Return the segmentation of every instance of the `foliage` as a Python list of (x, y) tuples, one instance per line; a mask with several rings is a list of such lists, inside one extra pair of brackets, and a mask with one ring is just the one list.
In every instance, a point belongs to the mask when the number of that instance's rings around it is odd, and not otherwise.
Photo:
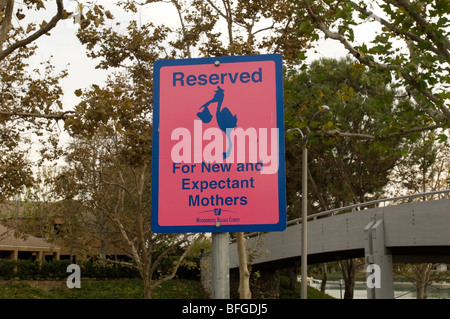
[[(307, 132), (312, 159), (312, 196), (316, 195), (313, 208), (332, 207), (378, 195), (397, 159), (411, 150), (402, 136), (439, 127), (447, 128), (449, 122), (448, 97), (449, 79), (448, 2), (439, 0), (414, 3), (407, 1), (372, 1), (368, 7), (357, 1), (291, 1), (287, 0), (253, 1), (155, 1), (151, 0), (139, 2), (128, 0), (119, 2), (119, 9), (132, 15), (159, 2), (171, 5), (180, 18), (178, 26), (156, 25), (150, 21), (141, 22), (133, 18), (127, 23), (119, 22), (107, 8), (94, 3), (80, 4), (79, 39), (86, 47), (88, 57), (98, 59), (98, 67), (109, 71), (110, 76), (104, 85), (95, 84), (86, 90), (74, 91), (81, 101), (72, 111), (63, 111), (61, 81), (68, 75), (65, 70), (55, 70), (50, 61), (45, 61), (39, 68), (31, 69), (26, 61), (36, 53), (36, 40), (56, 27), (58, 22), (70, 16), (64, 9), (63, 0), (25, 0), (18, 9), (14, 0), (0, 0), (0, 201), (9, 198), (23, 188), (45, 180), (32, 177), (32, 163), (26, 158), (31, 144), (30, 131), (41, 139), (43, 159), (58, 159), (65, 155), (68, 164), (56, 178), (50, 177), (56, 186), (53, 195), (62, 202), (53, 216), (43, 216), (39, 207), (34, 212), (42, 217), (39, 232), (51, 234), (46, 228), (55, 218), (63, 216), (67, 222), (61, 226), (60, 236), (68, 243), (79, 237), (83, 225), (74, 212), (81, 207), (95, 218), (89, 220), (104, 241), (120, 234), (144, 277), (151, 278), (149, 264), (158, 259), (157, 254), (168, 254), (179, 241), (178, 236), (156, 236), (144, 225), (149, 225), (150, 183), (152, 120), (152, 64), (158, 59), (265, 53), (281, 53), (287, 65), (296, 65), (320, 34), (341, 42), (359, 63), (348, 69), (345, 79), (336, 77), (340, 71), (332, 72), (335, 67), (303, 66), (303, 72), (286, 86), (287, 126)], [(295, 132), (288, 136), (288, 188), (291, 213), (296, 214), (299, 187), (298, 182), (300, 149)], [(377, 23), (382, 27), (370, 43), (355, 44), (354, 27), (367, 23)], [(64, 155), (59, 146), (58, 128), (54, 121), (64, 120), (64, 127), (75, 139)], [(56, 4), (56, 11), (49, 22), (38, 18), (49, 3)], [(315, 118), (313, 114), (325, 104), (332, 106), (332, 113)], [(321, 85), (311, 84), (306, 91), (295, 82), (306, 84), (309, 76)], [(333, 88), (325, 81), (328, 77), (340, 85)], [(405, 92), (416, 102), (397, 97)], [(441, 142), (447, 138), (445, 134), (439, 134)], [(380, 72), (368, 72), (363, 66)], [(148, 246), (153, 253), (144, 253)], [(333, 194), (329, 198), (320, 193)]]
[(9, 279), (14, 277), (14, 273), (15, 263), (8, 260), (2, 260), (4, 259), (0, 260), (0, 278), (5, 279)]
[[(422, 133), (420, 137), (416, 142), (417, 146), (410, 152), (402, 158), (390, 176), (390, 182), (386, 187), (387, 191), (391, 194), (392, 197), (407, 194), (423, 193), (437, 190), (448, 189), (450, 185), (448, 182), (450, 171), (450, 150), (448, 143), (439, 141), (437, 135), (433, 132), (428, 133)], [(435, 198), (430, 195), (429, 199)]]
[[(289, 281), (290, 281), (288, 277), (284, 276), (280, 276), (280, 299), (300, 299), (301, 295), (301, 290), (300, 285), (301, 284), (297, 283), (295, 291), (290, 290), (289, 287), (290, 286)], [(334, 299), (334, 298), (326, 294), (321, 292), (314, 288), (309, 286), (307, 286), (307, 293), (308, 299)]]
[(68, 247), (71, 254), (77, 251), (79, 256), (87, 257), (88, 250), (86, 247), (91, 246), (94, 239), (88, 233), (89, 226), (91, 219), (86, 217), (86, 211), (81, 202), (71, 199), (64, 199), (59, 201), (55, 201), (54, 179), (58, 176), (59, 172), (54, 168), (46, 168), (44, 167), (35, 173), (35, 180), (38, 185), (27, 189), (15, 204), (15, 208), (16, 212), (12, 213), (10, 208), (9, 216), (13, 215), (17, 218), (8, 218), (8, 211), (4, 213), (6, 221), (9, 227), (14, 230), (16, 236), (25, 237), (31, 235), (43, 238), (51, 243)]
[[(426, 134), (422, 133), (420, 138), (416, 141), (417, 146), (402, 159), (391, 175), (390, 182), (386, 187), (394, 197), (403, 194), (409, 194), (430, 192), (448, 188), (447, 180), (450, 173), (450, 165), (449, 148), (446, 142), (437, 142), (436, 134), (430, 133)], [(432, 272), (432, 268), (438, 266), (437, 264), (426, 263), (418, 264), (395, 265), (396, 272), (403, 275), (416, 285), (416, 295), (418, 299), (425, 299), (427, 296), (427, 287), (431, 286), (432, 282), (439, 282), (446, 278), (440, 274), (437, 276)], [(428, 195), (421, 198), (421, 200), (432, 200), (441, 197), (439, 196)]]
[(212, 241), (211, 238), (208, 238), (206, 237), (201, 240), (197, 241), (190, 252), (189, 257), (193, 257), (195, 258), (200, 256), (204, 253), (211, 250), (212, 245)]
[[(72, 262), (69, 260), (56, 260), (54, 261), (43, 261), (40, 266), (39, 263), (35, 261), (33, 263), (38, 265), (38, 274), (36, 278), (45, 279), (63, 279), (68, 277), (67, 268)], [(28, 277), (27, 279), (31, 279), (34, 277)], [(30, 263), (32, 261), (26, 261)], [(29, 274), (25, 273), (26, 274), (29, 276)], [(84, 266), (83, 269), (84, 272)]]
[[(72, 262), (68, 260), (44, 261), (41, 264), (36, 261), (26, 260), (12, 260), (0, 259), (0, 278), (4, 280), (15, 279), (29, 280), (38, 279), (64, 279), (68, 277), (67, 268)], [(110, 279), (119, 278), (135, 278), (139, 277), (139, 273), (135, 269), (128, 266), (120, 265), (102, 264), (90, 261), (86, 261), (79, 265), (81, 270), (82, 278)]]
[[(420, 131), (414, 129), (421, 127), (428, 131), (434, 127), (427, 116), (415, 116), (421, 113), (417, 104), (413, 103), (408, 96), (386, 84), (384, 74), (348, 58), (340, 60), (322, 59), (299, 71), (287, 72), (285, 83), (286, 125), (288, 129), (286, 151), (287, 193), (289, 218), (299, 217), (301, 204), (300, 190), (301, 186), (301, 161), (303, 144), (307, 142), (309, 157), (308, 170), (309, 193), (308, 212), (311, 213), (368, 201), (380, 197), (389, 181), (392, 172), (403, 156), (421, 147), (414, 143), (420, 136)], [(355, 260), (341, 261), (341, 267), (346, 275), (346, 289), (345, 298), (349, 298), (353, 290), (355, 268)], [(330, 106), (327, 113), (320, 112), (324, 105)]]
[[(63, 119), (62, 104), (63, 91), (59, 82), (67, 76), (66, 70), (57, 71), (50, 61), (43, 61), (40, 66), (31, 67), (27, 60), (36, 53), (37, 46), (34, 42), (40, 37), (46, 34), (56, 26), (59, 21), (67, 17), (62, 0), (25, 1), (21, 5), (12, 0), (1, 0), (0, 5), (0, 155), (0, 201), (3, 201), (18, 193), (23, 187), (30, 187), (34, 182), (32, 174), (32, 163), (28, 157), (34, 137), (44, 146), (52, 148), (58, 144), (57, 127), (51, 125), (50, 119)], [(53, 17), (48, 23), (44, 19), (45, 5), (50, 2), (55, 2), (56, 8)]]
[[(132, 176), (139, 176), (141, 184), (150, 187), (147, 170), (150, 166), (151, 146), (152, 78), (153, 64), (157, 59), (172, 58), (182, 58), (217, 55), (252, 54), (263, 52), (283, 52), (286, 60), (291, 61), (307, 48), (305, 37), (294, 35), (291, 31), (296, 29), (297, 21), (290, 14), (296, 5), (289, 1), (258, 1), (253, 3), (224, 1), (221, 5), (212, 1), (172, 1), (171, 3), (178, 14), (181, 27), (138, 22), (132, 19), (125, 25), (118, 23), (111, 26), (114, 17), (110, 10), (100, 5), (93, 5), (82, 12), (78, 37), (87, 48), (88, 56), (99, 60), (98, 68), (117, 71), (108, 79), (106, 86), (93, 85), (89, 90), (74, 92), (83, 100), (76, 108), (76, 114), (69, 116), (64, 127), (81, 143), (91, 143), (93, 133), (102, 136), (95, 143), (94, 150), (106, 150), (99, 158), (104, 166), (111, 159), (115, 164), (111, 167), (102, 167), (96, 174), (103, 186), (99, 185), (85, 193), (98, 210), (113, 222), (122, 235), (127, 234), (124, 240), (131, 249), (130, 253), (136, 261), (140, 260), (145, 266), (140, 269), (144, 278), (151, 278), (156, 268), (152, 261), (160, 262), (157, 251), (165, 255), (164, 245), (170, 250), (173, 245), (180, 245), (180, 236), (174, 235), (159, 236), (144, 230), (128, 232), (136, 226), (149, 225), (149, 214), (144, 214), (143, 207), (149, 205), (149, 199), (143, 197), (132, 200), (129, 196), (132, 192), (125, 181), (133, 181)], [(87, 165), (86, 150), (82, 145), (83, 151), (74, 151), (68, 160), (79, 164), (79, 174), (85, 174), (92, 165)], [(135, 1), (124, 1), (118, 5), (130, 13), (137, 13), (141, 8), (154, 5), (156, 1), (145, 1), (138, 5)], [(120, 218), (115, 210), (123, 211), (134, 203), (144, 204), (135, 208), (138, 224)], [(219, 25), (226, 24), (227, 33), (222, 36)], [(107, 154), (108, 149), (116, 149), (120, 143), (120, 151)], [(142, 251), (147, 244), (150, 249), (142, 255), (135, 252)], [(144, 195), (143, 189), (135, 185), (134, 189)], [(72, 172), (68, 171), (63, 175), (72, 176)], [(135, 238), (140, 240), (137, 248)], [(112, 191), (117, 194), (111, 198)], [(110, 205), (104, 205), (105, 199)], [(177, 263), (174, 270), (181, 264)], [(97, 197), (92, 201), (92, 195)]]
[(42, 289), (37, 288), (32, 286), (26, 282), (22, 281), (8, 281), (8, 282), (0, 285), (1, 289), (0, 290), (0, 299), (43, 299), (47, 296), (46, 292)]
[[(360, 1), (315, 1), (303, 0), (306, 10), (297, 13), (304, 18), (303, 33), (323, 34), (328, 38), (338, 41), (361, 63), (371, 68), (379, 70), (383, 73), (387, 83), (400, 86), (406, 89), (420, 107), (431, 119), (448, 127), (450, 120), (450, 114), (448, 101), (450, 60), (449, 23), (449, 6), (448, 1), (435, 0), (416, 2), (406, 0), (372, 1), (368, 3)], [(363, 29), (368, 26), (377, 26), (374, 36), (370, 38), (365, 30), (366, 41), (355, 38), (355, 29)], [(306, 21), (310, 21), (313, 26), (308, 26)]]
[[(286, 158), (288, 201), (291, 217), (298, 216), (299, 196), (301, 169), (301, 145), (304, 141), (296, 128), (301, 129), (303, 135), (308, 136), (310, 183), (310, 194), (314, 204), (310, 209), (310, 213), (316, 209), (325, 210), (372, 199), (379, 195), (389, 178), (389, 173), (403, 155), (410, 151), (410, 141), (415, 139), (418, 135), (389, 135), (400, 127), (406, 127), (426, 125), (421, 118), (414, 117), (414, 105), (409, 102), (409, 98), (385, 85), (383, 75), (349, 59), (336, 60), (330, 59), (323, 59), (314, 62), (306, 69), (297, 73), (287, 73), (285, 80), (285, 98), (287, 135)], [(330, 110), (324, 114), (317, 111), (324, 105), (328, 105)]]
[[(117, 31), (119, 28), (106, 28), (108, 20), (114, 19), (109, 9), (99, 6), (95, 6), (84, 13), (80, 31), (80, 40), (87, 45), (91, 57), (101, 57), (100, 67), (115, 67), (127, 65), (136, 58), (142, 60), (151, 60), (157, 58), (190, 58), (206, 56), (241, 55), (264, 53), (281, 53), (286, 61), (291, 62), (296, 61), (307, 49), (309, 36), (297, 34), (297, 25), (302, 21), (293, 14), (301, 5), (288, 0), (252, 1), (232, 1), (228, 0), (221, 2), (191, 0), (187, 1), (173, 0), (166, 7), (179, 16), (179, 22), (176, 26), (164, 25), (157, 26), (152, 23), (138, 23), (134, 20), (126, 26), (128, 36)], [(138, 4), (134, 1), (127, 0), (122, 2), (122, 10), (131, 13), (137, 13), (146, 8), (152, 9), (154, 5), (164, 3), (164, 1), (144, 1)], [(134, 54), (122, 54), (126, 51)]]
[[(113, 244), (121, 248), (134, 261), (130, 265), (138, 270), (144, 282), (146, 289), (146, 297), (151, 297), (153, 289), (163, 282), (169, 280), (174, 277), (183, 260), (189, 252), (192, 242), (197, 236), (193, 234), (156, 234), (151, 231), (150, 226), (151, 211), (150, 207), (151, 201), (150, 194), (151, 180), (150, 170), (151, 162), (145, 148), (141, 148), (139, 144), (132, 146), (127, 137), (128, 126), (123, 128), (122, 133), (116, 132), (112, 137), (104, 133), (111, 127), (109, 122), (97, 128), (97, 133), (89, 137), (80, 138), (71, 144), (67, 154), (67, 165), (53, 181), (57, 196), (70, 200), (76, 199), (86, 213), (84, 216), (90, 219), (90, 228), (98, 238), (107, 243)], [(166, 257), (172, 254), (178, 254), (171, 267), (164, 265), (160, 268)], [(130, 131), (134, 130), (134, 125), (130, 124)], [(120, 264), (130, 264), (120, 260)], [(151, 282), (152, 277), (155, 281)]]
[[(181, 263), (180, 267), (177, 272), (176, 278), (180, 278), (194, 280), (198, 280), (200, 277), (200, 257), (186, 257)], [(179, 257), (177, 256), (169, 256), (164, 259), (156, 269), (156, 273), (159, 274), (170, 273), (175, 265), (180, 261), (178, 261)]]
[[(51, 288), (44, 288), (45, 282), (31, 284), (25, 281), (17, 281), (13, 280), (0, 284), (0, 299), (142, 299), (144, 296), (142, 281), (138, 279), (119, 279), (115, 280), (84, 280), (81, 284), (82, 289), (67, 289), (65, 281), (54, 281)], [(155, 291), (154, 299), (207, 299), (209, 297), (205, 294), (198, 281), (186, 280), (173, 280), (163, 284)]]

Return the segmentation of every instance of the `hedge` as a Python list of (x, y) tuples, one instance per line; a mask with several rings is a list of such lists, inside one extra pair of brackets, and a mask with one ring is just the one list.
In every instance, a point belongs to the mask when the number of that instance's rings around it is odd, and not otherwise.
[[(6, 280), (11, 279), (35, 280), (40, 279), (62, 279), (66, 278), (71, 274), (67, 272), (67, 268), (72, 262), (69, 260), (65, 260), (43, 261), (41, 265), (36, 261), (22, 260), (0, 259), (0, 279)], [(139, 278), (140, 275), (137, 269), (128, 266), (115, 264), (102, 264), (96, 260), (76, 263), (80, 266), (82, 278), (110, 279), (129, 278)], [(199, 264), (199, 258), (187, 258), (177, 272), (177, 277), (184, 279), (192, 279), (196, 280), (200, 277)], [(155, 272), (155, 277), (162, 273), (167, 273), (174, 265), (179, 258), (170, 256), (164, 259)]]
[[(62, 279), (66, 278), (71, 274), (67, 272), (67, 267), (72, 263), (68, 260), (43, 261), (41, 265), (36, 261), (26, 260), (20, 260), (0, 259), (0, 279), (6, 280), (11, 279), (33, 280), (38, 279)], [(135, 278), (139, 277), (139, 272), (135, 269), (130, 267), (119, 265), (111, 265), (107, 264), (103, 265), (99, 263), (87, 261), (79, 264), (81, 271), (81, 276), (85, 278), (110, 279), (127, 278)]]

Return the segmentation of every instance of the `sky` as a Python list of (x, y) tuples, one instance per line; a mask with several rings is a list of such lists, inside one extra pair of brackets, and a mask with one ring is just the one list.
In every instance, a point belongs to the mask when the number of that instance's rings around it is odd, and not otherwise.
[[(58, 23), (49, 36), (42, 36), (35, 42), (38, 47), (37, 54), (29, 61), (32, 68), (51, 58), (52, 64), (59, 70), (67, 69), (69, 75), (61, 83), (64, 92), (63, 101), (64, 110), (72, 110), (80, 101), (74, 92), (78, 89), (86, 89), (94, 83), (101, 85), (107, 77), (108, 71), (96, 69), (96, 61), (87, 57), (85, 48), (75, 36), (78, 26), (72, 18)], [(128, 18), (133, 18), (143, 23), (151, 22), (156, 25), (164, 24), (175, 27), (180, 27), (177, 12), (171, 3), (154, 3), (145, 7), (135, 15), (125, 14), (121, 9), (111, 6), (112, 0), (96, 0), (97, 4), (102, 4), (111, 11), (116, 19), (110, 23), (126, 22)], [(320, 58), (339, 58), (349, 54), (338, 41), (321, 39), (316, 47), (307, 54), (307, 63)], [(56, 13), (56, 7), (53, 1), (47, 3), (47, 10), (33, 14), (33, 19), (48, 20)], [(368, 28), (355, 30), (356, 38), (367, 40), (368, 35), (374, 34), (373, 23), (368, 23)], [(70, 12), (77, 12), (77, 0), (65, 0), (65, 9)], [(34, 160), (36, 156), (36, 151), (39, 147), (38, 142), (33, 146), (30, 156)], [(60, 138), (64, 142), (69, 140), (68, 134), (62, 130)]]
[[(74, 24), (72, 19), (61, 21), (51, 32), (51, 35), (42, 37), (36, 41), (38, 48), (37, 55), (32, 59), (31, 63), (35, 65), (47, 60), (51, 57), (52, 64), (59, 69), (67, 68), (69, 76), (62, 83), (64, 93), (63, 104), (66, 110), (69, 110), (80, 101), (74, 93), (74, 90), (87, 88), (94, 83), (100, 83), (104, 81), (108, 73), (106, 71), (95, 69), (96, 61), (86, 57), (86, 50), (76, 37), (77, 24)], [(171, 4), (167, 3), (161, 4), (153, 4), (148, 6), (133, 18), (140, 20), (144, 23), (151, 20), (155, 25), (162, 24), (167, 24), (175, 26), (179, 25), (176, 11)], [(340, 58), (348, 53), (339, 42), (332, 40), (321, 40), (318, 46), (309, 52), (307, 61), (310, 62), (321, 57)], [(66, 0), (65, 4), (68, 11), (76, 11), (76, 1), (72, 0)], [(125, 21), (127, 17), (122, 12), (111, 10), (113, 14), (118, 21)], [(98, 3), (105, 3), (110, 5), (111, 1), (101, 0), (97, 0)], [(49, 5), (49, 13), (53, 15), (55, 11)]]

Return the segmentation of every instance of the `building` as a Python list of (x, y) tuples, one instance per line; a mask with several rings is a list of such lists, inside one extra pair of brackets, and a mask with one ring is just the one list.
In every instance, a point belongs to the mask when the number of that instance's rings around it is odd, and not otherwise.
[(61, 247), (51, 244), (44, 240), (35, 236), (27, 235), (16, 237), (13, 230), (2, 225), (0, 225), (0, 258), (5, 259), (15, 259), (39, 260), (58, 260), (60, 256)]
[[(0, 211), (3, 217), (4, 225), (0, 224), (0, 259), (17, 259), (40, 260), (69, 259), (74, 262), (102, 256), (109, 259), (126, 261), (130, 260), (119, 235), (99, 228), (104, 228), (105, 224), (94, 223), (94, 219), (84, 212), (74, 201), (72, 214), (80, 216), (65, 223), (65, 217), (60, 215), (56, 205), (42, 205), (43, 215), (29, 214), (30, 208), (25, 204), (17, 202), (11, 202), (0, 205)], [(15, 236), (15, 229), (20, 229), (24, 234), (20, 236)], [(40, 203), (32, 203), (31, 207), (37, 207)], [(108, 238), (107, 242), (101, 238)]]

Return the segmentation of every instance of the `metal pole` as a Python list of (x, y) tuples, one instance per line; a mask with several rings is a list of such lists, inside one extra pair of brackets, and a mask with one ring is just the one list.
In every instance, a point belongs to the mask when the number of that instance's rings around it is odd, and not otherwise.
[(222, 233), (212, 233), (212, 299), (230, 299), (229, 278), (229, 232), (224, 232)]
[(307, 175), (308, 160), (307, 147), (310, 130), (309, 129), (309, 125), (317, 114), (330, 111), (330, 107), (324, 104), (321, 109), (315, 113), (311, 119), (308, 123), (308, 132), (306, 135), (298, 128), (293, 128), (300, 133), (303, 139), (304, 139), (303, 144), (302, 157), (303, 155), (302, 164), (302, 224), (301, 257), (301, 299), (307, 299), (307, 235), (307, 181), (308, 173)]
[(301, 299), (307, 299), (307, 164), (308, 159), (307, 148), (306, 144), (307, 142), (305, 139), (302, 153), (303, 157), (302, 162), (302, 237), (301, 244), (302, 248), (301, 253)]

